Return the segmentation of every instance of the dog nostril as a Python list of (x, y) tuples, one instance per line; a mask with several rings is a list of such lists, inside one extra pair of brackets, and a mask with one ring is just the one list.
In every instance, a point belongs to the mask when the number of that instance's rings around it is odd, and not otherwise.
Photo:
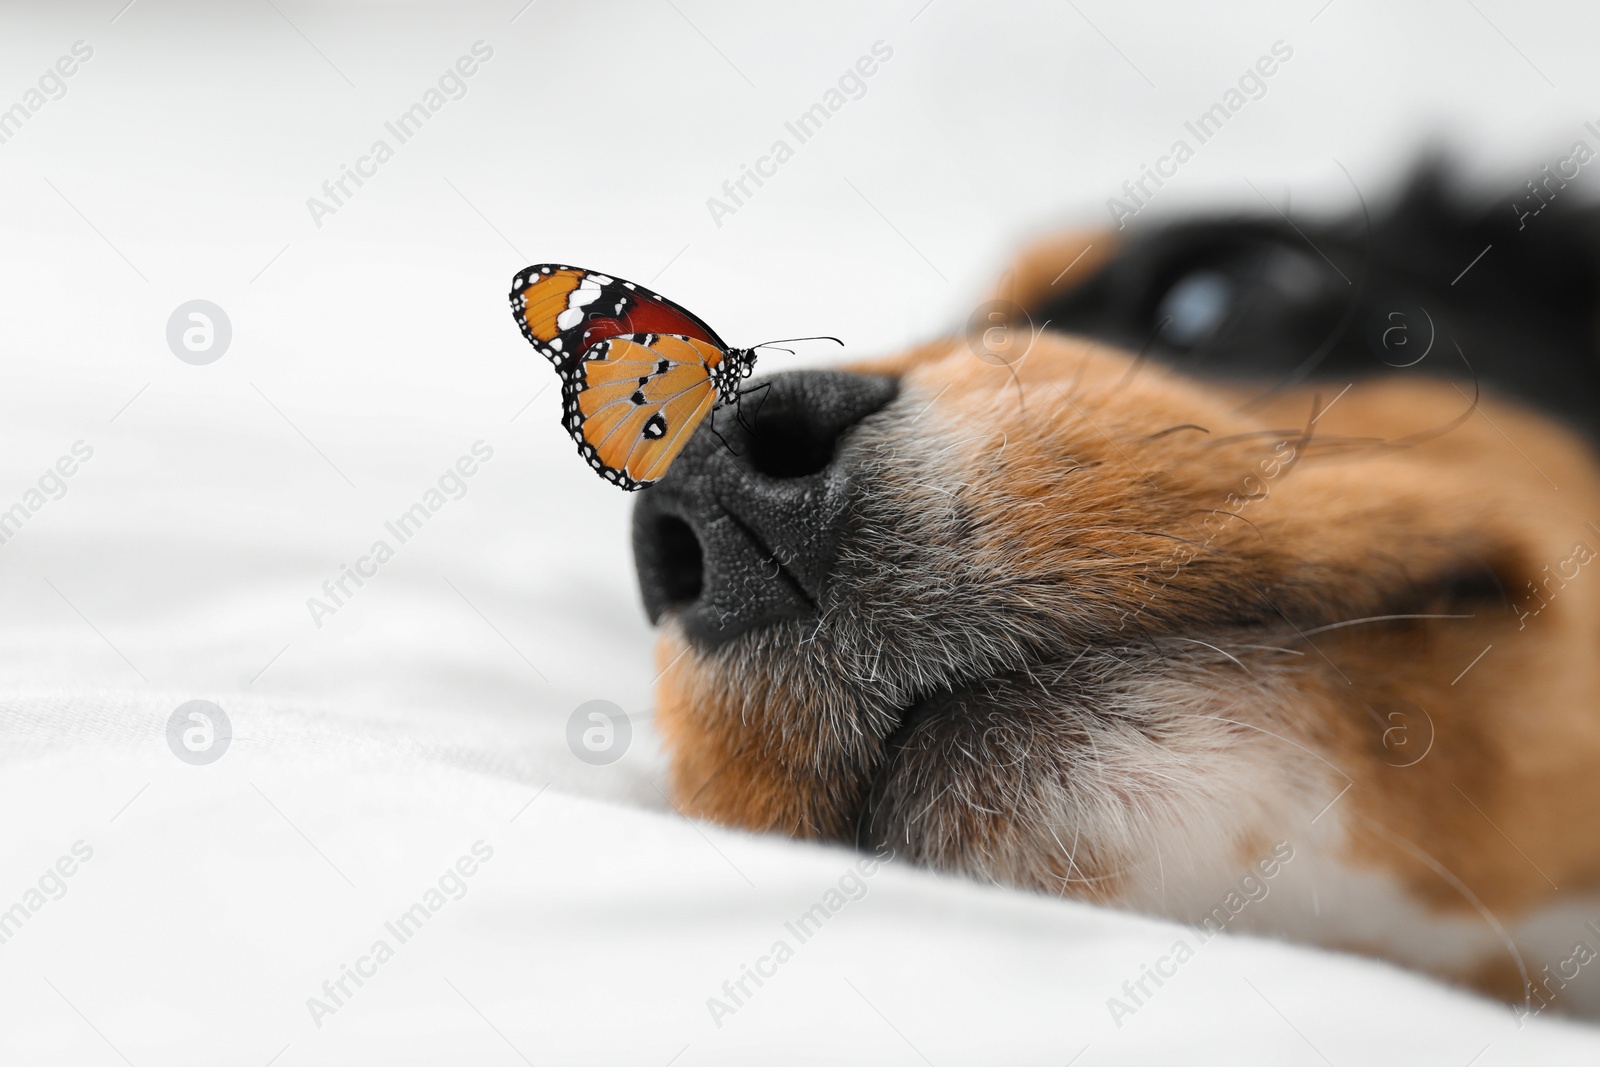
[(836, 431), (801, 412), (781, 411), (757, 416), (751, 428), (748, 462), (755, 471), (773, 478), (782, 479), (798, 478), (821, 472), (832, 461), (837, 435)]
[(822, 474), (835, 464), (842, 437), (865, 418), (885, 406), (895, 395), (896, 382), (889, 378), (841, 372), (799, 371), (777, 375), (745, 391), (737, 412), (739, 438), (743, 439), (744, 467), (774, 480), (792, 480)]
[(693, 604), (702, 594), (704, 575), (704, 555), (700, 542), (689, 524), (674, 516), (662, 515), (655, 518), (649, 536), (654, 574), (659, 596), (664, 605)]
[(893, 401), (898, 383), (893, 378), (834, 371), (790, 371), (747, 388), (736, 406), (697, 431), (660, 482), (638, 494), (633, 515), (633, 548), (643, 606), (653, 624), (675, 615), (685, 636), (707, 649), (757, 628), (817, 615), (848, 515), (853, 478), (870, 475), (871, 444), (852, 445), (852, 428)]

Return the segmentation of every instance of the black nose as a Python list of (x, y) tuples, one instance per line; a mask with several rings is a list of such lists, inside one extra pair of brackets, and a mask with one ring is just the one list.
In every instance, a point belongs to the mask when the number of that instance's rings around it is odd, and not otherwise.
[(704, 646), (714, 646), (738, 634), (779, 621), (814, 616), (832, 566), (847, 505), (852, 462), (841, 445), (849, 429), (893, 399), (897, 384), (890, 378), (826, 371), (782, 372), (746, 386), (738, 404), (720, 409), (697, 432), (662, 480), (639, 493), (633, 520), (633, 547), (644, 604), (653, 623), (671, 608), (678, 611), (687, 636)]

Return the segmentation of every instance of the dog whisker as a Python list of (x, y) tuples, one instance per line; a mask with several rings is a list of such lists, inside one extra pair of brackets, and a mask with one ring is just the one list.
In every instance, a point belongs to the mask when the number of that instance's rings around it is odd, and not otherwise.
[(1441, 619), (1468, 619), (1477, 617), (1471, 614), (1434, 614), (1408, 613), (1373, 616), (1344, 621), (1302, 631), (1298, 636), (1305, 638), (1328, 631), (1367, 623), (1406, 620)]
[(1257, 523), (1236, 513), (1222, 509), (1210, 509), (1195, 509), (1195, 513), (1211, 513), (1224, 515), (1241, 520), (1251, 526), (1264, 543), (1267, 539)]
[(1131, 529), (1126, 532), (1147, 536), (1172, 539), (1215, 554), (1220, 554), (1220, 550), (1206, 544), (1171, 534), (1153, 531)]
[(1248, 674), (1252, 673), (1246, 665), (1235, 657), (1222, 649), (1207, 642), (1197, 639), (1180, 637), (1175, 639), (1177, 640), (1202, 645), (1217, 652), (1237, 665)]
[(1158, 439), (1173, 433), (1185, 430), (1192, 430), (1207, 434), (1211, 432), (1208, 428), (1192, 423), (1183, 423), (1148, 435), (1143, 439), (1148, 441)]

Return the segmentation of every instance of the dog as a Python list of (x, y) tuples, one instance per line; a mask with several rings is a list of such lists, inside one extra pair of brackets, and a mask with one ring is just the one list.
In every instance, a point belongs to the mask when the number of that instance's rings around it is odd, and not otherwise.
[(659, 634), (657, 712), (679, 810), (730, 826), (884, 848), (913, 863), (1013, 887), (1380, 956), (1509, 1000), (1519, 1011), (1600, 1012), (1600, 779), (1600, 467), (1592, 444), (1600, 427), (1600, 234), (1594, 209), (1554, 199), (1535, 214), (1526, 192), (1496, 200), (1462, 195), (1431, 163), (1386, 206), (1323, 222), (1284, 215), (1184, 219), (1061, 236), (1025, 249), (962, 331), (842, 370), (778, 373), (713, 435), (703, 430), (636, 507), (632, 537), (645, 607)]

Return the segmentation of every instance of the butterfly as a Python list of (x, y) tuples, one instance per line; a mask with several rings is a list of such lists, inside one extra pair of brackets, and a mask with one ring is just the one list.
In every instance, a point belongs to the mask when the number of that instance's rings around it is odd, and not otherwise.
[(637, 284), (581, 268), (556, 264), (535, 264), (516, 273), (509, 298), (512, 312), (524, 337), (556, 367), (562, 381), (563, 423), (589, 465), (604, 478), (628, 491), (644, 488), (662, 477), (698, 427), (715, 408), (737, 400), (743, 382), (754, 370), (757, 347), (743, 349), (728, 347), (708, 325), (681, 306)]

